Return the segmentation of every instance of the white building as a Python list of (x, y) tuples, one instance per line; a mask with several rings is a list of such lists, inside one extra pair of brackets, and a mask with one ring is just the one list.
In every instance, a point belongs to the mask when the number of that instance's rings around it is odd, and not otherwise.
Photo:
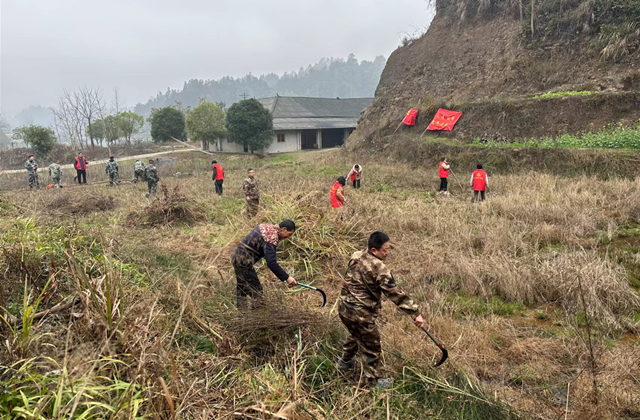
[[(258, 99), (270, 112), (273, 116), (274, 136), (273, 143), (263, 152), (270, 153), (282, 153), (303, 150), (323, 149), (341, 146), (355, 129), (362, 111), (372, 103), (373, 98), (361, 98), (345, 99), (293, 97), (277, 97)], [(213, 152), (223, 152), (240, 153), (247, 152), (242, 145), (225, 140), (216, 141), (202, 146)]]

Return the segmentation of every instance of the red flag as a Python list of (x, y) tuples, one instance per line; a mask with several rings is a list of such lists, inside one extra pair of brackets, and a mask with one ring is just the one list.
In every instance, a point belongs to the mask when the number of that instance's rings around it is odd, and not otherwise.
[(433, 131), (452, 131), (455, 125), (461, 117), (462, 113), (443, 109), (439, 109), (430, 125), (429, 124), (428, 130)]
[(404, 124), (410, 126), (415, 126), (418, 113), (418, 110), (412, 109), (411, 109), (407, 112), (406, 116), (403, 121)]

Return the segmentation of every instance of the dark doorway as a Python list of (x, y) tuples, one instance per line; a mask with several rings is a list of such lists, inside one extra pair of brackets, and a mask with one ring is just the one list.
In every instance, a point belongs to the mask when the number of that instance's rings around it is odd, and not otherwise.
[(309, 150), (314, 149), (317, 142), (317, 134), (316, 130), (302, 130), (301, 139), (301, 146), (302, 150)]
[(331, 148), (343, 145), (344, 143), (344, 129), (326, 129), (322, 131), (322, 148)]

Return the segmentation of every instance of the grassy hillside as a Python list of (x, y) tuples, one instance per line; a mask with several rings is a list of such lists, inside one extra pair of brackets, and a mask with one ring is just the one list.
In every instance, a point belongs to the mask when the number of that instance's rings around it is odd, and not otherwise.
[[(436, 168), (357, 158), (366, 171), (362, 190), (347, 190), (348, 207), (337, 213), (329, 207), (328, 191), (335, 178), (346, 173), (354, 162), (341, 149), (259, 159), (220, 155), (227, 177), (223, 199), (214, 195), (206, 156), (187, 153), (176, 154), (175, 163), (159, 167), (165, 189), (154, 202), (144, 198), (144, 186), (126, 182), (115, 190), (104, 185), (104, 168), (91, 167), (88, 178), (99, 184), (60, 190), (4, 191), (0, 204), (0, 263), (4, 277), (0, 287), (3, 345), (0, 349), (0, 418), (299, 419), (463, 419), (562, 418), (567, 406), (572, 419), (638, 418), (638, 333), (640, 329), (640, 271), (636, 268), (640, 247), (640, 197), (635, 180), (571, 179), (525, 172), (490, 177), (489, 202), (473, 205), (466, 187), (468, 173), (453, 160), (452, 197), (436, 196)], [(420, 302), (430, 330), (446, 344), (451, 359), (439, 369), (431, 368), (439, 350), (387, 301), (381, 319), (385, 370), (396, 379), (394, 387), (384, 391), (358, 389), (359, 371), (345, 375), (334, 367), (346, 334), (337, 317), (335, 305), (349, 254), (364, 247), (368, 234), (378, 229), (388, 232), (395, 247), (389, 261), (398, 282)], [(228, 256), (232, 248), (257, 223), (293, 218), (301, 228), (279, 248), (280, 263), (298, 279), (325, 289), (330, 302), (321, 310), (314, 292), (286, 288), (262, 265), (258, 271), (267, 291), (267, 309), (244, 315), (234, 309), (235, 282)], [(248, 165), (255, 166), (264, 191), (263, 206), (257, 221), (244, 219), (240, 185)], [(74, 300), (78, 303), (34, 320), (32, 314)], [(123, 180), (132, 177), (130, 162), (122, 164)], [(26, 180), (11, 175), (15, 186)]]

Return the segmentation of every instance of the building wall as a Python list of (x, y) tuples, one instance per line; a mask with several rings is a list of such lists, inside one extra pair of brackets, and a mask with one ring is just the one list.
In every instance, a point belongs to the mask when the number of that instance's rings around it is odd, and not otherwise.
[[(300, 140), (301, 142), (301, 136), (299, 131), (276, 131), (274, 135), (273, 141), (271, 145), (267, 148), (266, 153), (281, 153), (292, 152), (297, 151), (301, 149)], [(285, 135), (285, 142), (278, 143), (277, 140), (278, 135)]]
[(202, 143), (202, 150), (207, 150), (211, 152), (239, 153), (245, 153), (242, 145), (236, 143), (230, 142), (226, 139), (219, 139), (208, 144), (208, 148)]

